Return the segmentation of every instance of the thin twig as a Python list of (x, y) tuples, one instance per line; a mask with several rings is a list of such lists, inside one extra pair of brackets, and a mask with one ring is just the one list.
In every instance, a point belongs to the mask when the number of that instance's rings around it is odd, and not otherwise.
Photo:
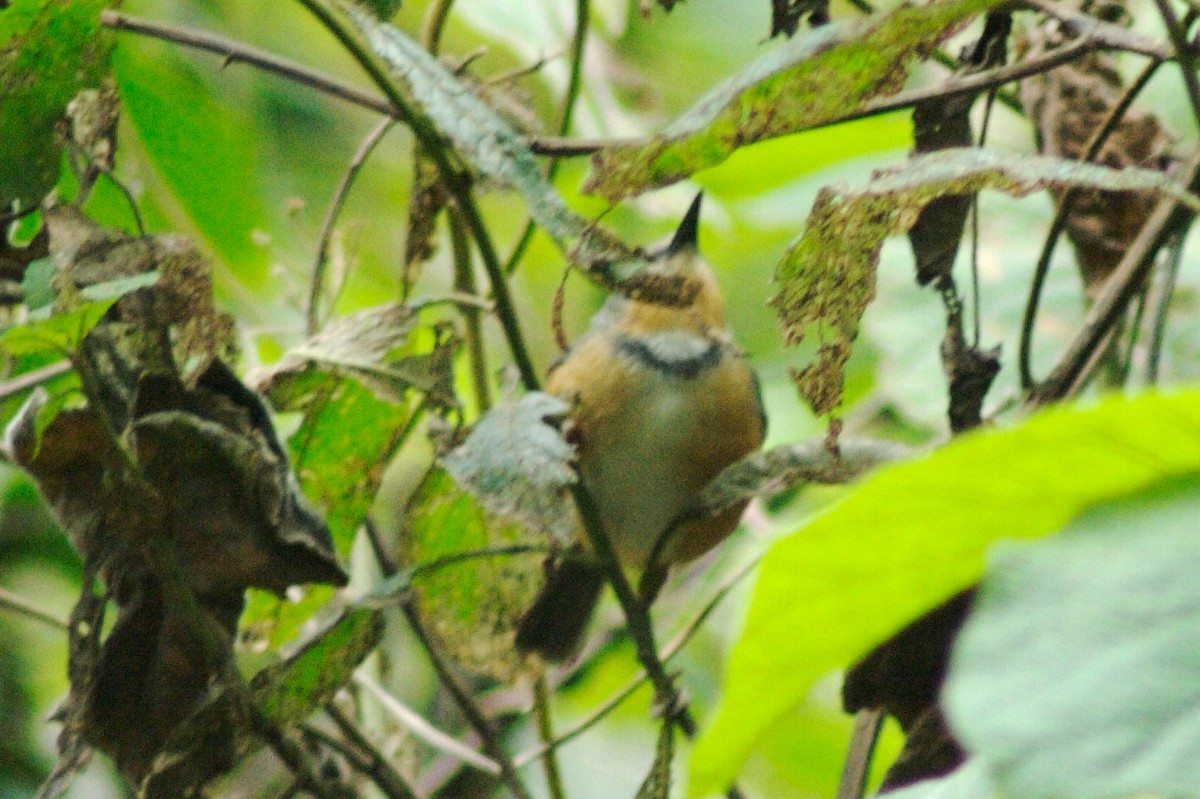
[[(1023, 392), (1031, 391), (1035, 381), (1032, 375), (1031, 359), (1033, 334), (1042, 291), (1056, 245), (1064, 229), (1078, 192), (1072, 188), (1065, 190), (1057, 205), (1056, 211), (1034, 271), (1025, 308), (1019, 341), (1018, 358), (1019, 373)], [(1080, 160), (1084, 162), (1093, 161), (1162, 62), (1153, 59), (1126, 90), (1085, 146)]]
[(325, 704), (325, 711), (349, 742), (361, 752), (370, 761), (366, 768), (359, 768), (391, 799), (409, 799), (416, 794), (407, 782), (374, 745), (365, 736), (354, 721), (332, 702)]
[[(576, 0), (576, 25), (570, 52), (570, 71), (562, 109), (558, 126), (558, 137), (564, 137), (569, 134), (582, 84), (583, 61), (590, 16), (589, 0)], [(531, 217), (526, 224), (504, 267), (505, 274), (512, 274), (523, 257), (533, 237), (536, 227), (535, 223)], [(552, 184), (562, 162), (554, 153), (544, 153), (553, 156), (547, 171), (547, 182)]]
[(472, 767), (493, 775), (499, 775), (502, 769), (496, 761), (479, 753), (443, 732), (397, 699), (379, 684), (360, 671), (354, 674), (353, 680), (374, 696), (386, 710), (390, 713), (410, 732), (417, 738), (439, 751), (449, 755)]
[(313, 765), (306, 751), (263, 713), (259, 707), (247, 698), (245, 708), (255, 732), (276, 754), (294, 775), (304, 789), (320, 799), (340, 799), (343, 792), (326, 780)]
[(1148, 385), (1157, 385), (1168, 311), (1177, 281), (1182, 260), (1183, 236), (1178, 234), (1167, 248), (1168, 252), (1166, 262), (1159, 268), (1147, 294), (1146, 302), (1148, 307), (1143, 328), (1140, 347), (1145, 353), (1143, 360), (1143, 381)]
[(4, 381), (0, 381), (0, 399), (19, 393), (70, 371), (73, 367), (71, 360), (62, 360), (30, 371)]
[[(412, 630), (428, 656), (440, 682), (450, 694), (469, 724), (480, 737), (484, 752), (498, 764), (500, 771), (499, 777), (508, 789), (519, 799), (531, 799), (529, 792), (522, 782), (496, 731), (471, 694), (455, 673), (427, 630), (416, 609), (412, 597), (405, 597), (401, 603), (401, 608)], [(392, 577), (397, 573), (398, 567), (379, 534), (377, 526), (368, 517), (363, 527), (385, 577)]]
[(881, 728), (884, 715), (883, 710), (871, 708), (859, 711), (856, 715), (854, 728), (835, 799), (861, 799), (864, 795), (873, 751)]
[[(460, 305), (460, 313), (464, 322), (464, 335), (468, 360), (470, 366), (476, 413), (482, 415), (489, 409), (492, 403), (488, 370), (479, 309)], [(456, 291), (465, 295), (475, 295), (477, 290), (469, 243), (460, 213), (451, 207), (447, 213), (453, 259)]]
[[(1046, 380), (1032, 392), (1030, 403), (1036, 406), (1055, 401), (1069, 394), (1087, 374), (1089, 362), (1094, 364), (1097, 349), (1107, 338), (1130, 299), (1142, 283), (1164, 238), (1172, 233), (1183, 217), (1191, 214), (1175, 197), (1163, 197), (1151, 212), (1137, 237), (1126, 251), (1117, 267), (1108, 278), (1100, 295), (1087, 314), (1080, 330)], [(1200, 150), (1190, 156), (1186, 164), (1178, 173), (1179, 179), (1195, 191), (1200, 177)]]
[(565, 799), (565, 792), (556, 750), (551, 744), (555, 740), (550, 701), (550, 693), (544, 671), (540, 669), (533, 682), (533, 707), (538, 736), (545, 748), (540, 758), (549, 796), (553, 799)]
[(396, 111), (386, 99), (319, 72), (299, 63), (212, 33), (191, 28), (183, 28), (139, 18), (112, 10), (103, 10), (100, 16), (101, 24), (107, 27), (157, 38), (221, 55), (225, 64), (240, 62), (280, 76), (359, 106), (390, 116)]
[(539, 381), (526, 347), (502, 267), (497, 257), (489, 232), (483, 222), (472, 192), (469, 179), (452, 165), (445, 143), (437, 129), (424, 113), (411, 103), (394, 79), (390, 68), (373, 50), (360, 31), (350, 23), (331, 0), (300, 0), (301, 4), (315, 16), (338, 41), (394, 106), (396, 116), (408, 126), (438, 170), (440, 177), (454, 199), (475, 242), (490, 280), (498, 318), (525, 388), (532, 391), (538, 389)]
[(1200, 79), (1196, 75), (1197, 64), (1195, 52), (1192, 46), (1187, 40), (1187, 33), (1170, 4), (1170, 0), (1154, 0), (1157, 6), (1174, 48), (1176, 58), (1181, 69), (1186, 90), (1193, 109), (1194, 122), (1200, 127)]
[(68, 629), (66, 621), (39, 608), (31, 601), (0, 587), (0, 608), (4, 608), (63, 631)]
[(351, 159), (336, 189), (328, 207), (321, 227), (313, 265), (310, 289), (306, 311), (306, 334), (310, 336), (316, 333), (320, 326), (320, 300), (324, 290), (325, 268), (328, 261), (328, 251), (333, 229), (351, 187), (367, 158), (395, 121), (390, 117), (380, 121), (365, 138)]
[[(639, 675), (618, 691), (586, 717), (567, 730), (561, 733), (549, 744), (545, 743), (516, 757), (514, 761), (519, 768), (542, 756), (550, 749), (556, 749), (585, 732), (605, 717), (648, 681), (649, 677), (644, 670)], [(659, 656), (664, 663), (669, 662), (695, 634), (717, 606), (762, 560), (760, 555), (740, 567), (727, 577), (697, 614), (661, 649)]]

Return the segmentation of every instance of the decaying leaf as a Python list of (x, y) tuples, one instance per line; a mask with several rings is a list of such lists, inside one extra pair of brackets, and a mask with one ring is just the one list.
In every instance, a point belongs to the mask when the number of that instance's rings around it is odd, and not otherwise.
[[(230, 349), (227, 320), (212, 309), (209, 265), (182, 237), (164, 236), (136, 240), (99, 228), (71, 210), (54, 210), (46, 216), (55, 267), (53, 308), (78, 335), (60, 342), (78, 372), (87, 407), (44, 412), (55, 405), (37, 391), (8, 425), (4, 443), (11, 459), (30, 473), (90, 569), (101, 576), (119, 615), (92, 658), (86, 646), (72, 646), (71, 685), (61, 749), (73, 759), (84, 744), (104, 750), (136, 784), (156, 769), (155, 760), (188, 719), (200, 714), (206, 720), (192, 740), (198, 751), (188, 770), (188, 791), (231, 765), (238, 707), (223, 697), (242, 686), (227, 684), (233, 638), (248, 586), (279, 592), (300, 582), (346, 583), (325, 525), (302, 497), (262, 401), (241, 383), (221, 358)], [(71, 632), (94, 648), (99, 641), (98, 626)], [(79, 607), (96, 603), (89, 582)], [(96, 294), (114, 296), (97, 304)]]
[(377, 54), (387, 62), (415, 102), (438, 130), (454, 142), (455, 150), (466, 158), (485, 177), (521, 193), (527, 209), (545, 232), (556, 240), (574, 239), (585, 232), (588, 223), (571, 211), (545, 178), (523, 135), (494, 110), (474, 94), (431, 54), (401, 31), (348, 4), (345, 9), (348, 17), (364, 34)]
[(294, 349), (258, 379), (259, 389), (273, 395), (279, 385), (303, 373), (314, 371), (355, 378), (382, 400), (404, 401), (412, 389), (421, 392), (434, 407), (449, 408), (457, 404), (450, 366), (458, 343), (446, 330), (433, 347), (425, 349), (412, 339), (417, 320), (414, 309), (400, 304), (390, 304), (366, 310), (332, 321), (320, 332)]
[[(1122, 97), (1123, 83), (1113, 54), (1095, 50), (1060, 67), (1028, 77), (1020, 82), (1020, 98), (1035, 126), (1035, 136), (1041, 153), (1069, 159), (1081, 159), (1090, 141)], [(1098, 188), (1076, 193), (1067, 220), (1067, 234), (1075, 248), (1087, 297), (1094, 299), (1142, 227), (1156, 200), (1148, 191), (1123, 191)], [(1169, 151), (1175, 139), (1155, 115), (1137, 107), (1128, 109), (1097, 156), (1097, 162), (1119, 169), (1130, 166), (1164, 170), (1169, 162)], [(1062, 45), (1066, 38), (1057, 21), (1027, 31), (1018, 45), (1024, 51), (1046, 51)], [(1066, 187), (1051, 187), (1056, 200), (1062, 200)]]
[(578, 480), (573, 468), (574, 450), (563, 438), (559, 426), (571, 408), (560, 398), (540, 392), (530, 392), (513, 401), (496, 407), (477, 423), (465, 442), (442, 459), (443, 466), (463, 490), (473, 495), (489, 512), (518, 521), (534, 530), (546, 532), (553, 541), (567, 542), (571, 539), (578, 525), (568, 488)]
[(1041, 156), (1031, 156), (979, 149), (952, 149), (913, 158), (901, 166), (876, 173), (868, 186), (855, 192), (837, 184), (822, 189), (810, 213), (802, 237), (790, 247), (777, 269), (778, 292), (770, 301), (777, 311), (786, 343), (797, 344), (815, 332), (818, 353), (812, 363), (793, 373), (801, 393), (817, 413), (829, 413), (841, 402), (843, 371), (863, 312), (875, 293), (875, 270), (884, 238), (910, 228), (931, 199), (947, 194), (973, 193), (989, 187), (1019, 197), (1049, 187), (1158, 192), (1175, 198), (1193, 211), (1200, 207), (1200, 201), (1156, 171), (1133, 168), (1117, 169)]
[(323, 511), (339, 550), (346, 552), (374, 497), (388, 462), (408, 433), (419, 395), (434, 407), (451, 407), (455, 402), (451, 366), (459, 342), (448, 329), (439, 328), (432, 337), (417, 329), (416, 312), (404, 305), (388, 304), (332, 321), (325, 329), (284, 356), (277, 364), (250, 379), (278, 410), (302, 413), (301, 425), (288, 441), (302, 486)]
[[(932, 200), (922, 210), (908, 233), (916, 264), (917, 280), (920, 285), (926, 285), (937, 278), (951, 274), (972, 201), (969, 195), (946, 195)], [(974, 143), (968, 114), (976, 97), (969, 95), (918, 104), (913, 110), (914, 152), (919, 154), (957, 147), (969, 147)]]
[(875, 98), (901, 90), (914, 63), (926, 59), (941, 42), (958, 31), (977, 14), (994, 6), (998, 0), (944, 0), (921, 6), (903, 5), (858, 23), (839, 23), (822, 26), (768, 53), (705, 95), (689, 110), (649, 141), (611, 146), (593, 157), (593, 171), (583, 190), (613, 201), (669, 184), (721, 162), (740, 146), (822, 125)]
[(405, 92), (424, 116), (418, 123), (431, 126), (454, 143), (456, 152), (469, 162), (479, 175), (502, 187), (510, 187), (520, 194), (526, 209), (537, 225), (569, 255), (570, 259), (601, 285), (628, 295), (640, 290), (650, 297), (669, 295), (669, 287), (658, 285), (653, 293), (638, 278), (647, 261), (638, 249), (625, 246), (605, 230), (571, 211), (557, 190), (549, 183), (529, 146), (528, 138), (449, 70), (403, 32), (348, 4), (345, 10), (348, 17), (370, 42), (372, 48), (391, 68)]

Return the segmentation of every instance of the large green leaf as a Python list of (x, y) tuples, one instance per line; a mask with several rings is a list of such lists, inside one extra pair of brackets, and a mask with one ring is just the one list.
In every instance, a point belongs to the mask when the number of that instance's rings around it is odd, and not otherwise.
[(998, 432), (986, 431), (962, 437), (927, 458), (882, 470), (839, 504), (775, 546), (766, 557), (752, 598), (746, 629), (731, 654), (724, 696), (714, 720), (699, 741), (691, 759), (693, 793), (719, 791), (735, 777), (741, 764), (772, 724), (798, 705), (818, 676), (850, 663), (910, 621), (980, 577), (984, 552), (991, 542), (1004, 537), (1034, 537), (1058, 529), (1084, 508), (1168, 478), (1200, 469), (1200, 391), (1168, 395), (1151, 394), (1129, 401), (1114, 396), (1089, 409), (1057, 408), (1035, 416), (1016, 428)]
[(55, 123), (63, 116), (67, 103), (83, 88), (98, 86), (107, 71), (114, 38), (100, 29), (99, 13), (110, 4), (104, 0), (17, 0), (0, 14), (0, 143), (0, 211), (6, 211), (16, 202), (22, 209), (36, 206), (57, 181), (61, 159), (61, 146), (55, 142)]
[(1033, 543), (1012, 543), (996, 550), (973, 613), (959, 636), (944, 697), (949, 717), (960, 740), (989, 765), (1003, 794), (1024, 797), (1112, 797), (1142, 794), (1181, 797), (1200, 797), (1200, 581), (1200, 542), (1195, 524), (1200, 516), (1200, 475), (1192, 473), (1082, 514), (1061, 535)]

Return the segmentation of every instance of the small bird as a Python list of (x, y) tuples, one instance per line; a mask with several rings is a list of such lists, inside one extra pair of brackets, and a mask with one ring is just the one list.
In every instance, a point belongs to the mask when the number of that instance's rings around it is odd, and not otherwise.
[[(698, 252), (697, 238), (702, 195), (698, 194), (668, 246), (649, 257), (661, 272), (693, 281), (700, 287), (688, 305), (672, 307), (612, 295), (594, 317), (588, 331), (550, 371), (545, 390), (570, 402), (573, 408), (565, 430), (576, 447), (581, 480), (594, 501), (604, 528), (623, 567), (648, 574), (654, 594), (670, 565), (697, 558), (728, 536), (738, 524), (745, 503), (712, 518), (680, 519), (696, 496), (722, 469), (760, 447), (766, 426), (757, 380), (743, 353), (734, 345), (724, 317), (724, 305), (712, 271)], [(569, 548), (549, 570), (546, 584), (517, 627), (516, 648), (549, 661), (562, 661), (576, 655), (604, 584), (603, 571), (583, 544)]]

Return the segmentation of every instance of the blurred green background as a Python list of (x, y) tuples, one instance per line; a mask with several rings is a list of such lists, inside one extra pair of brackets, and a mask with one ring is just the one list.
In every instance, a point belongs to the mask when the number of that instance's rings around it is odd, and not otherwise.
[[(273, 361), (303, 337), (305, 298), (322, 216), (348, 161), (377, 120), (373, 114), (247, 66), (124, 32), (119, 36), (113, 64), (124, 107), (115, 173), (134, 193), (150, 232), (182, 232), (198, 240), (216, 264), (218, 304), (239, 321), (243, 372)], [(768, 300), (774, 266), (802, 225), (818, 189), (834, 181), (861, 186), (875, 169), (904, 159), (911, 145), (908, 116), (898, 113), (754, 145), (688, 182), (628, 202), (604, 215), (603, 223), (630, 243), (648, 243), (671, 232), (698, 187), (707, 191), (701, 246), (720, 276), (734, 333), (761, 375), (770, 425), (768, 446), (822, 435), (824, 426), (799, 403), (787, 373), (798, 358), (782, 348)], [(779, 42), (768, 41), (770, 3), (739, 0), (690, 0), (666, 15), (657, 6), (645, 20), (631, 0), (596, 0), (573, 137), (633, 136), (656, 131), (709, 88)], [(845, 415), (848, 435), (869, 433), (920, 444), (945, 436), (945, 385), (937, 355), (945, 318), (936, 294), (916, 288), (907, 241), (886, 245), (874, 303), (850, 365)], [(501, 87), (522, 118), (552, 130), (563, 95), (575, 4), (566, 0), (460, 0), (454, 5), (440, 50), (451, 64), (475, 54), (468, 73), (481, 81), (546, 60), (543, 68)], [(333, 268), (342, 286), (334, 308), (340, 314), (400, 298), (413, 140), (397, 125), (374, 152), (349, 196), (333, 241)], [(49, 626), (0, 609), (0, 798), (27, 796), (53, 762), (54, 725), (44, 720), (66, 688), (64, 635)], [(982, 202), (979, 257), (983, 346), (1003, 346), (1004, 369), (989, 398), (989, 410), (1016, 398), (1012, 357), (1028, 280), (1051, 209), (1046, 196), (1014, 201), (987, 195)], [(366, 79), (331, 37), (298, 4), (281, 0), (129, 0), (122, 12), (216, 33), (297, 60), (361, 86)], [(25, 480), (0, 464), (0, 585), (64, 619), (77, 592), (78, 561)], [(751, 761), (741, 782), (750, 796), (832, 796), (850, 727), (839, 709), (837, 676), (832, 674)], [(645, 690), (598, 727), (561, 750), (566, 784), (571, 797), (632, 796), (649, 766), (655, 738)], [(674, 578), (654, 616), (669, 638), (695, 596), (708, 596), (722, 575), (837, 496), (837, 489), (806, 489), (752, 510), (742, 531), (720, 552)], [(537, 234), (513, 281), (523, 327), (539, 369), (556, 356), (550, 311), (565, 261), (546, 237)], [(723, 603), (704, 630), (674, 662), (702, 720), (715, 702), (725, 650), (738, 628), (745, 587)], [(1082, 315), (1078, 283), (1061, 246), (1043, 301), (1034, 364), (1043, 374)], [(635, 673), (628, 648), (617, 646), (563, 692), (560, 725), (585, 714)], [(387, 645), (397, 693), (418, 710), (430, 707), (435, 683), (411, 641), (397, 632)], [(502, 256), (510, 252), (525, 225), (524, 209), (507, 194), (483, 195), (482, 210)], [(569, 336), (578, 335), (604, 296), (576, 275), (568, 281), (564, 323)], [(440, 229), (437, 251), (413, 289), (413, 298), (445, 295), (454, 282), (448, 243)], [(1178, 379), (1197, 378), (1196, 331), (1176, 325), (1166, 352), (1168, 372)], [(124, 196), (102, 180), (86, 210), (103, 223), (134, 230)], [(593, 217), (607, 210), (602, 202), (577, 195), (587, 160), (564, 160), (555, 183), (574, 207)], [(404, 452), (395, 466), (379, 515), (393, 520), (422, 452)], [(1033, 146), (1023, 120), (998, 108), (990, 142), (1024, 151)], [(99, 763), (72, 790), (76, 797), (122, 796)], [(486, 323), (489, 363), (499, 386), (508, 354), (496, 325)], [(428, 4), (406, 1), (393, 22), (417, 36)], [(1196, 304), (1196, 275), (1184, 273), (1179, 307)], [(518, 751), (534, 743), (533, 731), (517, 725), (511, 738)], [(959, 286), (969, 280), (960, 252)], [(834, 18), (856, 13), (835, 3)], [(537, 767), (526, 767), (532, 784), (541, 780)]]

